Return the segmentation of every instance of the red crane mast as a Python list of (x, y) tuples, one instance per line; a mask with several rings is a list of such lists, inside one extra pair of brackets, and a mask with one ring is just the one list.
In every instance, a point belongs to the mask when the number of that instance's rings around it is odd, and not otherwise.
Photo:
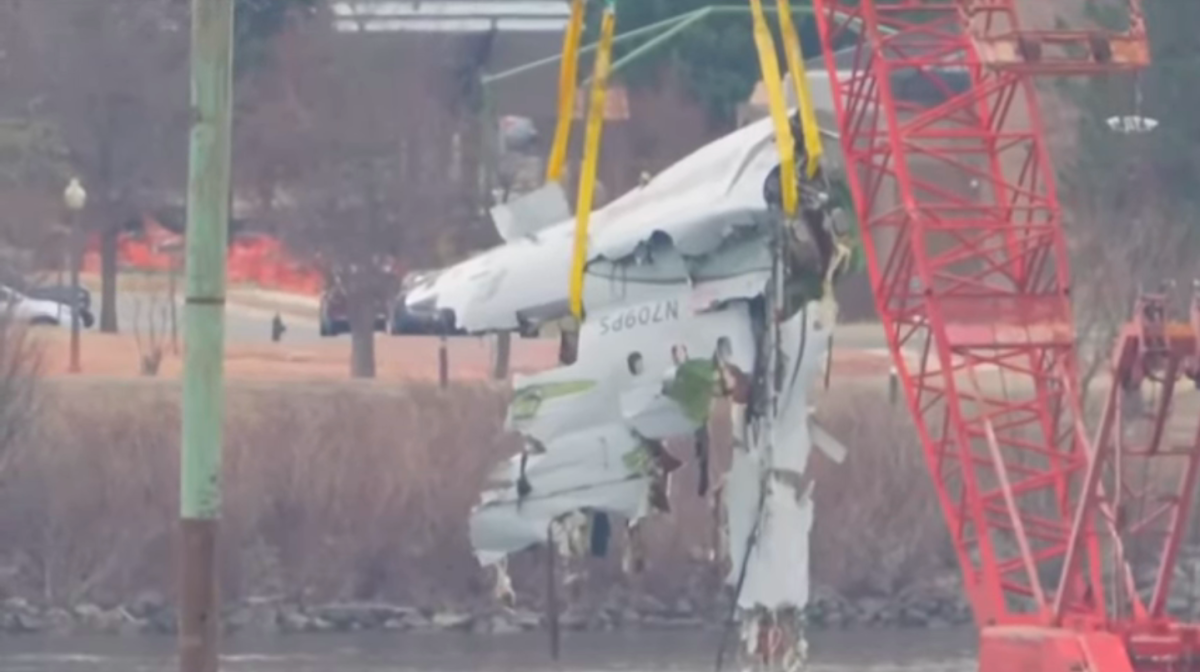
[[(1200, 669), (1199, 630), (1175, 622), (1165, 610), (1200, 462), (1200, 417), (1172, 418), (1177, 380), (1200, 380), (1200, 298), (1193, 300), (1191, 322), (1170, 322), (1165, 295), (1145, 295), (1116, 347), (1108, 399), (1094, 436), (1085, 429), (1061, 210), (1033, 77), (1134, 71), (1149, 64), (1149, 49), (1139, 0), (1128, 0), (1129, 30), (1024, 30), (1014, 0), (813, 0), (838, 114), (841, 144), (877, 305), (964, 575), (964, 583), (981, 632), (980, 665), (985, 672), (1095, 670)], [(1125, 402), (1144, 385), (1159, 390), (1150, 410), (1133, 414)], [(937, 175), (963, 177), (969, 188), (953, 188)], [(848, 53), (835, 49), (852, 35), (858, 36)], [(1176, 442), (1180, 422), (1196, 431)], [(1139, 568), (1156, 566), (1152, 579), (1144, 580)]]

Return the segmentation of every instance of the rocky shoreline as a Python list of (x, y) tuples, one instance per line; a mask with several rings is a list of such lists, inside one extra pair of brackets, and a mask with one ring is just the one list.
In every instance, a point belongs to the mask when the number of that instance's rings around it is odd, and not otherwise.
[[(499, 635), (539, 630), (545, 627), (545, 617), (537, 611), (490, 606), (473, 609), (431, 609), (372, 602), (353, 602), (319, 605), (304, 605), (278, 598), (253, 598), (226, 608), (222, 615), (225, 631), (264, 634), (323, 633), (386, 631), (409, 633), (461, 632), (483, 635)], [(0, 635), (55, 634), (170, 635), (176, 631), (175, 607), (156, 595), (146, 595), (125, 604), (107, 608), (92, 604), (80, 604), (71, 608), (44, 607), (18, 597), (0, 602)], [(937, 628), (968, 624), (972, 616), (962, 597), (947, 590), (910, 591), (889, 599), (879, 598), (848, 599), (820, 590), (809, 605), (808, 616), (813, 629), (890, 628)], [(559, 616), (560, 628), (570, 631), (610, 631), (628, 629), (720, 629), (729, 607), (716, 604), (701, 609), (685, 599), (669, 606), (641, 597), (636, 605), (611, 604), (589, 608), (568, 605)]]

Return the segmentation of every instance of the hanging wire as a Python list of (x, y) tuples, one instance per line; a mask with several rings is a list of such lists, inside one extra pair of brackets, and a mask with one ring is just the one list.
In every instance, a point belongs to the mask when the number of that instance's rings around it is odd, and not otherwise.
[(1144, 99), (1144, 94), (1142, 86), (1142, 78), (1140, 70), (1134, 72), (1133, 76), (1134, 94), (1134, 112), (1135, 116), (1141, 119), (1142, 115)]

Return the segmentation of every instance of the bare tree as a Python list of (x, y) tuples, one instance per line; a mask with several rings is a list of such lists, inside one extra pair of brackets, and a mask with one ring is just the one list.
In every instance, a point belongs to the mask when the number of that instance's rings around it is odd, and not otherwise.
[(405, 266), (439, 263), (432, 258), (475, 214), (468, 192), (475, 179), (463, 166), (463, 130), (472, 123), (454, 109), (446, 56), (452, 45), (442, 38), (334, 34), (328, 21), (314, 21), (281, 38), (270, 87), (272, 99), (256, 106), (240, 129), (255, 144), (258, 164), (251, 174), (270, 201), (284, 203), (276, 215), (285, 242), (326, 269), (328, 284), (345, 293), (353, 335), (351, 374), (356, 377), (374, 377), (374, 332), (377, 316), (387, 311)]
[(1174, 285), (1180, 288), (1179, 297), (1186, 297), (1196, 267), (1182, 251), (1187, 250), (1185, 233), (1157, 213), (1151, 212), (1137, 219), (1119, 221), (1098, 217), (1087, 222), (1095, 228), (1090, 231), (1081, 226), (1073, 241), (1073, 301), (1076, 311), (1083, 389), (1087, 390), (1090, 382), (1109, 365), (1114, 341), (1122, 326), (1131, 319), (1135, 301), (1140, 293)]
[(172, 0), (107, 0), (103, 2), (27, 2), (0, 0), (6, 4), (8, 25), (19, 37), (5, 55), (19, 73), (19, 98), (27, 102), (26, 115), (47, 125), (67, 151), (67, 160), (89, 190), (89, 205), (83, 217), (100, 238), (103, 283), (100, 313), (100, 330), (117, 331), (116, 299), (117, 243), (121, 230), (166, 189), (177, 188), (181, 181), (187, 128), (186, 65), (188, 42), (186, 6)]
[(40, 345), (30, 337), (25, 327), (10, 319), (10, 313), (6, 310), (0, 313), (0, 479), (4, 476), (6, 469), (16, 458), (26, 434), (35, 421), (40, 405), (40, 387), (39, 380), (42, 362), (42, 351)]
[(1086, 395), (1092, 381), (1109, 367), (1114, 342), (1122, 326), (1131, 319), (1134, 303), (1140, 293), (1174, 285), (1182, 289), (1177, 298), (1185, 298), (1198, 269), (1189, 227), (1171, 215), (1177, 211), (1160, 193), (1150, 172), (1145, 169), (1148, 158), (1142, 150), (1143, 138), (1084, 134), (1091, 141), (1080, 148), (1067, 182), (1070, 199), (1067, 224), (1073, 276), (1072, 300), (1076, 313), (1083, 390)]
[(173, 298), (154, 292), (138, 298), (135, 302), (132, 315), (134, 335), (139, 354), (140, 373), (145, 376), (157, 377), (164, 355), (165, 343), (170, 339), (171, 333), (170, 329)]
[(0, 99), (0, 199), (5, 205), (0, 211), (0, 236), (6, 244), (25, 250), (38, 250), (45, 257), (64, 250), (65, 230), (44, 226), (49, 222), (61, 221), (61, 192), (68, 178), (67, 152), (55, 128), (33, 114), (25, 97), (8, 93), (28, 91), (34, 75), (14, 56), (22, 53), (21, 47), (29, 41), (14, 18), (14, 6), (0, 2), (0, 90), (6, 93)]

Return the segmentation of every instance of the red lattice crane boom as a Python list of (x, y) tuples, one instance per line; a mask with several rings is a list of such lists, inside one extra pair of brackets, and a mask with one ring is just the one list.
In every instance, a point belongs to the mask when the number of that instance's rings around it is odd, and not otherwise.
[[(876, 301), (958, 555), (968, 595), (981, 630), (981, 670), (1061, 670), (1200, 669), (1198, 631), (1172, 622), (1165, 608), (1200, 458), (1200, 430), (1177, 446), (1167, 430), (1176, 380), (1200, 376), (1196, 336), (1200, 323), (1200, 303), (1193, 307), (1192, 324), (1168, 322), (1163, 297), (1146, 296), (1117, 348), (1108, 403), (1095, 438), (1085, 431), (1078, 382), (1070, 280), (1057, 191), (1032, 77), (1136, 70), (1149, 64), (1149, 49), (1139, 0), (1128, 0), (1130, 28), (1125, 32), (1022, 30), (1015, 0), (813, 0), (834, 93), (848, 182), (854, 197)], [(1123, 419), (1122, 400), (1147, 378), (1162, 390), (1141, 435), (1135, 426), (1146, 418)], [(834, 48), (851, 32), (859, 35), (850, 65)], [(1148, 586), (1137, 571), (1150, 557), (1159, 568)], [(1180, 477), (1164, 491), (1155, 475), (1166, 469)], [(967, 177), (968, 188), (951, 188), (941, 176)], [(926, 93), (913, 101), (914, 80)]]

